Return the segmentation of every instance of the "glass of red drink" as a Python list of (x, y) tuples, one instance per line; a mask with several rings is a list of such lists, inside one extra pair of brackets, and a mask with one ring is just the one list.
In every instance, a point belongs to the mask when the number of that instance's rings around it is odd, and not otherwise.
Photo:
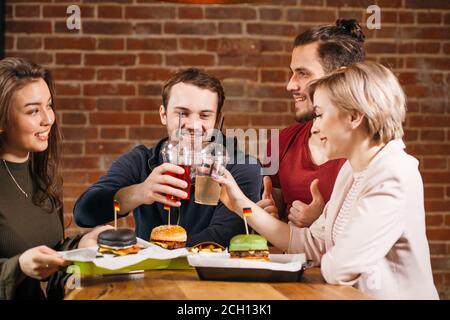
[(187, 187), (182, 190), (187, 193), (187, 197), (182, 199), (172, 195), (166, 195), (167, 198), (174, 201), (183, 200), (190, 200), (190, 195), (192, 183), (191, 176), (191, 168), (193, 160), (193, 152), (191, 148), (190, 144), (179, 141), (167, 141), (162, 145), (161, 152), (164, 162), (172, 163), (183, 168), (185, 173), (181, 174), (177, 174), (173, 172), (168, 171), (164, 173), (184, 181), (187, 183)]

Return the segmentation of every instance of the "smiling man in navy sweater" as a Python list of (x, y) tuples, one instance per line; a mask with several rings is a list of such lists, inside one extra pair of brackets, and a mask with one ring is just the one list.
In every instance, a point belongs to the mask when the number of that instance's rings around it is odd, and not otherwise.
[[(168, 223), (168, 215), (162, 206), (166, 204), (175, 207), (181, 207), (181, 216), (178, 215), (179, 210), (173, 210), (171, 221), (179, 220), (179, 224), (187, 230), (187, 247), (206, 241), (213, 241), (226, 246), (234, 235), (245, 232), (243, 221), (238, 216), (231, 212), (221, 203), (216, 206), (199, 205), (194, 202), (195, 185), (191, 187), (191, 200), (171, 201), (164, 195), (168, 194), (184, 199), (187, 195), (182, 189), (186, 187), (186, 182), (163, 173), (169, 171), (181, 174), (185, 171), (180, 167), (163, 162), (160, 152), (161, 146), (168, 138), (164, 138), (151, 148), (139, 145), (113, 162), (108, 172), (82, 194), (75, 204), (74, 215), (76, 223), (82, 227), (92, 227), (113, 221), (113, 199), (119, 200), (121, 206), (119, 216), (124, 217), (132, 210), (135, 218), (137, 236), (145, 240), (149, 240), (150, 232), (154, 227)], [(220, 114), (225, 98), (223, 89), (218, 79), (200, 70), (191, 68), (177, 73), (164, 84), (162, 95), (162, 104), (160, 108), (161, 123), (167, 127), (169, 137), (178, 129), (180, 112), (183, 116), (181, 130), (184, 139), (202, 139), (203, 134), (214, 127)], [(260, 166), (256, 160), (238, 150), (235, 140), (229, 139), (225, 141), (228, 150), (233, 150), (232, 162), (227, 167), (245, 194), (253, 201), (259, 201), (262, 182)]]

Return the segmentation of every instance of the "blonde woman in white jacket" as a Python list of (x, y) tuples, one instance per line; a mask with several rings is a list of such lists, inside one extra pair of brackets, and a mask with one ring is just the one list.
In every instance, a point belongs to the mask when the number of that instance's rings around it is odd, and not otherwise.
[(314, 213), (315, 206), (304, 206), (302, 214), (321, 216), (308, 228), (299, 228), (276, 219), (245, 197), (228, 172), (216, 179), (223, 185), (221, 199), (226, 206), (241, 216), (243, 207), (251, 207), (254, 214), (247, 218), (249, 225), (280, 249), (291, 253), (304, 252), (309, 259), (320, 265), (323, 277), (329, 284), (351, 285), (378, 299), (438, 299), (433, 281), (428, 243), (426, 236), (423, 184), (418, 167), (418, 161), (404, 151), (402, 122), (405, 118), (405, 95), (392, 71), (377, 63), (358, 63), (350, 67), (344, 68), (311, 83), (308, 91), (314, 106), (316, 117), (312, 130), (322, 140), (324, 152), (329, 159), (347, 158), (338, 176), (330, 199), (322, 213)]

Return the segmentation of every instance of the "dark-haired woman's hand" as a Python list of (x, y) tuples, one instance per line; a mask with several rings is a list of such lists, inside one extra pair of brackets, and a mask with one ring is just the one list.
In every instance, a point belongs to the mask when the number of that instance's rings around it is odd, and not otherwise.
[(85, 234), (80, 240), (79, 245), (78, 243), (78, 248), (85, 248), (92, 247), (97, 245), (97, 242), (98, 234), (106, 230), (114, 228), (112, 226), (108, 225), (101, 225), (103, 226), (98, 226), (96, 227), (88, 233)]
[(50, 248), (46, 246), (38, 246), (30, 249), (24, 252), (19, 258), (19, 264), (21, 269), (23, 273), (29, 277), (39, 280), (43, 280), (47, 278), (62, 267), (66, 266), (70, 264), (70, 262), (64, 260), (57, 252)]

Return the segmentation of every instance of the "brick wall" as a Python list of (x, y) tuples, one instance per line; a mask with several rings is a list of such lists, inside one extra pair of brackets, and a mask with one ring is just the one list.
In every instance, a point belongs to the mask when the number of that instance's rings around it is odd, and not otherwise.
[[(332, 22), (339, 17), (353, 17), (364, 22), (367, 18), (366, 7), (376, 2), (382, 9), (380, 30), (366, 30), (369, 58), (391, 65), (399, 76), (408, 96), (408, 114), (405, 137), (408, 151), (419, 159), (425, 186), (427, 221), (435, 281), (442, 298), (450, 298), (450, 112), (448, 90), (450, 79), (450, 2), (446, 0), (279, 0), (247, 5), (185, 5), (146, 0), (34, 1), (7, 0), (6, 55), (27, 57), (52, 69), (57, 81), (57, 105), (59, 121), (65, 136), (64, 155), (65, 205), (66, 217), (69, 223), (74, 201), (83, 190), (103, 173), (117, 156), (139, 143), (151, 145), (166, 132), (159, 124), (158, 112), (161, 84), (173, 71), (189, 66), (201, 67), (219, 76), (223, 81), (226, 92), (226, 127), (256, 128), (288, 126), (293, 120), (293, 105), (285, 87), (289, 74), (291, 43), (296, 34), (313, 25)], [(80, 31), (69, 31), (66, 27), (66, 7), (76, 2), (81, 6), (82, 27)], [(75, 232), (77, 227), (72, 223), (68, 231)], [(123, 224), (133, 224), (130, 219)]]

